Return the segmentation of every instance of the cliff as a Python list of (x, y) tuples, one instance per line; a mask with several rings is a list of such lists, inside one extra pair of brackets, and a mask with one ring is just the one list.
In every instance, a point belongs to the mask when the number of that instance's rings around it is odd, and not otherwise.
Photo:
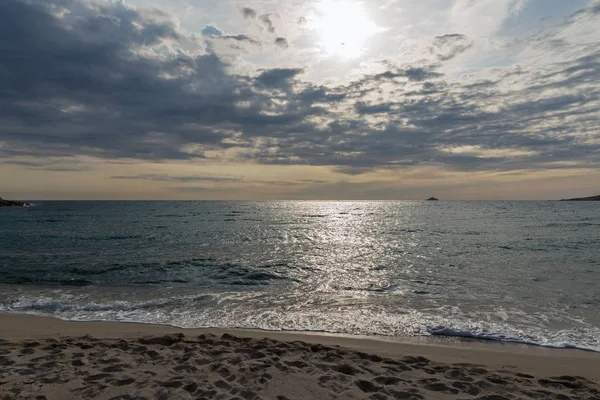
[(26, 204), (26, 203), (15, 201), (13, 201), (5, 200), (0, 197), (0, 207), (16, 207), (25, 206)]

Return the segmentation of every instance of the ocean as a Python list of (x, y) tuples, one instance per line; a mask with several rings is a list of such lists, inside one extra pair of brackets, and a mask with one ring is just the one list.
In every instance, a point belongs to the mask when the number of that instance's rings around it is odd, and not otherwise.
[(0, 311), (52, 316), (77, 321), (99, 320), (165, 324), (181, 327), (214, 327), (327, 332), (355, 335), (413, 336), (444, 335), (511, 341), (556, 347), (576, 347), (600, 352), (600, 210), (594, 202), (474, 201), (365, 201), (315, 202), (305, 201), (233, 202), (189, 201), (141, 202), (43, 201), (26, 208), (0, 208)]

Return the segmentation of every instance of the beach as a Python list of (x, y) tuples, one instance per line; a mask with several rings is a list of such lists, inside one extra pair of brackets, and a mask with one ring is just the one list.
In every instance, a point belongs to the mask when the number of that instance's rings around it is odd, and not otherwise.
[(435, 338), (406, 338), (364, 337), (232, 329), (184, 329), (159, 325), (107, 322), (71, 322), (49, 317), (11, 314), (0, 314), (0, 399), (171, 399), (393, 399), (596, 399), (600, 397), (600, 353), (574, 349), (552, 349), (526, 345), (485, 341)]

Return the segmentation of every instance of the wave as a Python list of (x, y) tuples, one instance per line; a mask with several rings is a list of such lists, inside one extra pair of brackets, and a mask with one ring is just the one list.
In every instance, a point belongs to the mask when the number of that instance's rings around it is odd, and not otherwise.
[(0, 283), (7, 284), (34, 285), (51, 285), (74, 286), (86, 286), (93, 285), (94, 282), (84, 279), (63, 279), (41, 278), (36, 278), (25, 276), (16, 276), (10, 277), (0, 278)]
[(78, 238), (79, 240), (86, 241), (104, 241), (121, 240), (138, 239), (142, 238), (142, 235), (137, 234), (139, 235), (118, 235), (102, 236), (82, 237)]
[(564, 349), (569, 348), (589, 351), (600, 352), (600, 350), (568, 343), (542, 343), (509, 336), (498, 333), (477, 332), (466, 330), (459, 330), (441, 325), (439, 326), (427, 327), (428, 333), (433, 336), (444, 336), (493, 341), (507, 342), (544, 347), (560, 349)]
[[(398, 337), (398, 333), (394, 334), (370, 327), (347, 326), (318, 323), (311, 326), (286, 326), (290, 316), (286, 315), (280, 323), (270, 324), (258, 324), (251, 319), (222, 319), (222, 314), (215, 309), (221, 301), (219, 294), (192, 295), (164, 298), (138, 302), (128, 301), (96, 302), (78, 304), (57, 299), (23, 297), (8, 304), (0, 304), (0, 312), (22, 313), (37, 315), (50, 315), (64, 320), (83, 321), (97, 320), (102, 321), (129, 322), (148, 324), (165, 324), (182, 328), (199, 328), (258, 329), (268, 331), (280, 331), (323, 332), (346, 335)], [(596, 352), (600, 352), (600, 348), (594, 345), (586, 345), (563, 342), (558, 338), (552, 340), (548, 335), (541, 336), (535, 340), (498, 333), (456, 329), (442, 325), (424, 327), (420, 325), (402, 332), (399, 336), (442, 336), (481, 340), (494, 341), (561, 349), (576, 349)], [(182, 321), (178, 317), (191, 311), (203, 316), (212, 315), (212, 317)]]
[(237, 286), (264, 285), (286, 280), (300, 282), (290, 274), (286, 264), (270, 264), (251, 266), (228, 262), (208, 257), (177, 260), (161, 262), (133, 263), (115, 263), (111, 264), (86, 266), (78, 264), (66, 265), (61, 267), (24, 269), (16, 266), (0, 272), (0, 283), (9, 284), (23, 284), (79, 286), (96, 285), (116, 285), (120, 286), (168, 283), (193, 283), (199, 285), (233, 285)]
[(138, 302), (117, 301), (106, 303), (96, 303), (78, 304), (66, 303), (59, 300), (44, 298), (22, 298), (9, 305), (4, 305), (0, 304), (0, 311), (44, 313), (77, 312), (97, 312), (114, 311), (112, 312), (155, 309), (173, 305), (192, 302), (192, 303), (212, 299), (212, 295), (199, 295), (190, 297), (177, 297)]

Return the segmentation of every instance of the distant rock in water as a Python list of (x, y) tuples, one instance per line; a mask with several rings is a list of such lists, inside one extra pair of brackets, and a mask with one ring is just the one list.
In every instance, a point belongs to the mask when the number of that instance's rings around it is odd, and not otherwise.
[(0, 197), (0, 207), (19, 207), (26, 206), (29, 204), (22, 202), (5, 200)]
[(600, 201), (600, 195), (596, 195), (598, 196), (594, 196), (582, 198), (564, 199), (560, 201)]
[(435, 197), (431, 197), (425, 200), (429, 201), (438, 201), (439, 199)]

